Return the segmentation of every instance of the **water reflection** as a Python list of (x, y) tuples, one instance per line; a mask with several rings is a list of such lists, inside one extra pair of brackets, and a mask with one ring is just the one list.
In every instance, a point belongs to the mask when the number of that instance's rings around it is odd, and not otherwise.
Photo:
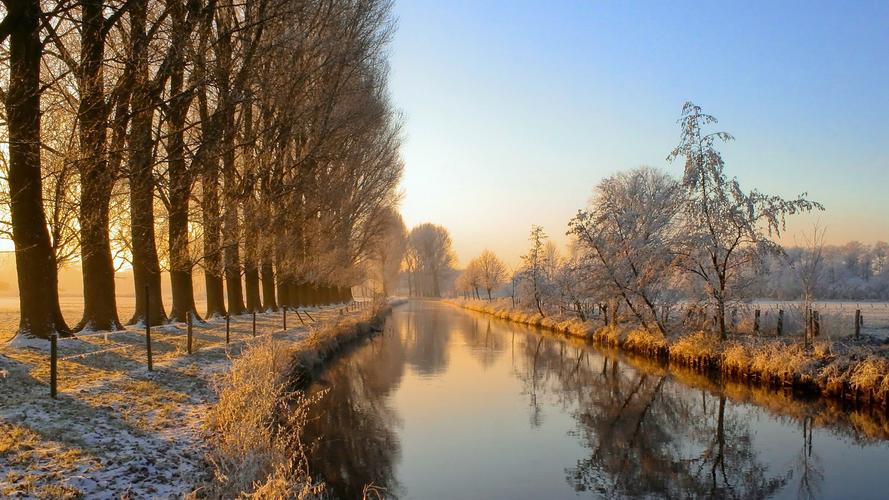
[[(734, 402), (732, 392), (703, 381), (703, 388), (676, 381), (678, 374), (602, 353), (580, 342), (544, 335), (480, 315), (430, 303), (413, 303), (396, 311), (380, 336), (342, 358), (323, 377), (330, 391), (316, 409), (305, 435), (319, 436), (311, 465), (339, 498), (360, 497), (365, 484), (381, 485), (392, 497), (508, 497), (645, 496), (754, 498), (835, 496), (839, 494), (878, 498), (889, 484), (879, 465), (889, 459), (886, 441), (856, 438), (861, 432), (844, 421), (825, 428), (824, 409), (793, 400), (792, 408), (801, 418), (776, 415), (754, 405)], [(839, 467), (850, 460), (858, 461), (855, 468)]]
[(366, 484), (384, 485), (396, 494), (398, 485), (394, 475), (394, 468), (399, 455), (399, 443), (395, 430), (398, 423), (397, 410), (386, 404), (386, 396), (396, 388), (404, 372), (407, 351), (404, 343), (388, 340), (393, 336), (390, 325), (383, 334), (370, 341), (361, 349), (357, 349), (327, 370), (323, 380), (312, 390), (328, 390), (311, 413), (305, 432), (312, 446), (310, 454), (310, 470), (327, 481), (330, 490), (337, 498), (360, 498)]

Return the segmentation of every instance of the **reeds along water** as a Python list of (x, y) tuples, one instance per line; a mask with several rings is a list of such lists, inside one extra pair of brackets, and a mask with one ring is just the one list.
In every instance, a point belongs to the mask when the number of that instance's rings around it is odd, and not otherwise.
[[(394, 496), (431, 497), (445, 483), (451, 496), (480, 497), (493, 485), (504, 495), (536, 497), (570, 497), (580, 491), (607, 491), (617, 496), (788, 496), (816, 484), (829, 497), (845, 486), (850, 494), (885, 481), (873, 475), (849, 487), (849, 468), (836, 465), (849, 459), (848, 450), (864, 449), (886, 457), (887, 420), (827, 399), (808, 400), (763, 386), (713, 377), (705, 373), (605, 346), (593, 347), (582, 337), (557, 335), (426, 302), (415, 302), (402, 314), (395, 313), (385, 333), (336, 362), (318, 387), (331, 390), (313, 411), (308, 430), (310, 436), (320, 436), (318, 454), (312, 457), (336, 494), (346, 497), (361, 495), (363, 485), (372, 482)], [(502, 480), (519, 475), (527, 479), (518, 485)], [(812, 481), (800, 484), (801, 476)]]
[[(642, 329), (629, 322), (606, 326), (595, 320), (581, 321), (575, 317), (556, 316), (542, 317), (538, 314), (513, 309), (504, 301), (456, 301), (459, 306), (516, 322), (582, 337), (629, 352), (660, 359), (667, 358), (671, 363), (701, 370), (713, 371), (749, 382), (774, 387), (790, 388), (884, 411), (889, 410), (889, 363), (879, 343), (867, 338), (850, 340), (849, 336), (831, 336), (830, 332), (840, 320), (830, 315), (822, 316), (823, 333), (807, 346), (800, 335), (732, 334), (727, 341), (720, 341), (715, 335), (703, 330), (669, 330), (674, 333), (666, 337), (659, 333)], [(781, 319), (788, 331), (799, 330), (799, 324), (792, 313)], [(763, 329), (769, 328), (768, 317), (762, 315)], [(775, 329), (779, 322), (776, 314)]]

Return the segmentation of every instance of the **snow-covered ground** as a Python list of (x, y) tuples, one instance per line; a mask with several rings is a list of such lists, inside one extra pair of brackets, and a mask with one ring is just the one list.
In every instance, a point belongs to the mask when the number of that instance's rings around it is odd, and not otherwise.
[[(50, 399), (48, 343), (0, 343), (0, 496), (59, 497), (81, 494), (94, 498), (178, 498), (191, 491), (210, 472), (204, 458), (206, 447), (202, 419), (216, 399), (215, 380), (229, 368), (231, 360), (252, 340), (251, 316), (232, 318), (229, 346), (225, 344), (225, 319), (216, 319), (194, 327), (195, 354), (187, 356), (184, 323), (152, 328), (154, 372), (146, 370), (144, 330), (132, 328), (107, 335), (88, 335), (79, 339), (59, 341), (59, 398)], [(281, 312), (257, 314), (257, 333), (297, 341), (308, 332), (293, 311), (287, 314), (288, 331), (283, 331)], [(350, 311), (334, 307), (308, 310), (315, 321), (324, 322)]]

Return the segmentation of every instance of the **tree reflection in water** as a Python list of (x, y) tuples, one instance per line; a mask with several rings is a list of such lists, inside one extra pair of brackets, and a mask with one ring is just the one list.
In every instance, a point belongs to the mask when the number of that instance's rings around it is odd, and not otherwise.
[(396, 334), (388, 324), (384, 332), (361, 347), (354, 349), (326, 371), (323, 380), (311, 390), (329, 390), (311, 411), (302, 436), (312, 444), (309, 454), (310, 472), (325, 481), (329, 491), (335, 498), (361, 498), (365, 485), (374, 484), (397, 496), (398, 487), (393, 470), (399, 458), (400, 447), (395, 430), (398, 420), (396, 412), (386, 404), (386, 397), (396, 387), (403, 374), (407, 352), (402, 342), (389, 340)]
[(744, 498), (768, 497), (786, 485), (793, 471), (789, 470), (772, 476), (752, 445), (752, 430), (739, 415), (726, 411), (726, 397), (702, 393), (700, 398), (686, 388), (669, 383), (667, 373), (646, 373), (622, 366), (619, 360), (588, 352), (587, 347), (547, 336), (535, 339), (525, 339), (521, 347), (526, 360), (516, 374), (524, 383), (531, 406), (530, 421), (537, 426), (541, 417), (541, 398), (546, 397), (572, 411), (576, 421), (575, 436), (592, 452), (567, 471), (567, 480), (576, 490), (608, 495), (644, 496), (654, 494), (670, 497), (705, 496)]
[[(319, 384), (316, 390), (329, 386), (329, 391), (314, 410), (303, 437), (319, 436), (310, 460), (311, 472), (327, 482), (334, 497), (359, 498), (366, 484), (383, 486), (388, 497), (406, 494), (396, 477), (401, 451), (398, 410), (389, 398), (405, 377), (406, 369), (421, 379), (448, 372), (451, 356), (475, 360), (474, 368), (461, 360), (460, 370), (478, 377), (502, 377), (502, 391), (520, 391), (512, 415), (527, 401), (528, 431), (546, 426), (547, 413), (568, 415), (568, 437), (582, 446), (583, 454), (566, 456), (565, 480), (576, 492), (599, 496), (637, 496), (759, 498), (796, 492), (802, 498), (819, 496), (824, 479), (823, 466), (813, 447), (813, 428), (818, 417), (816, 407), (805, 417), (779, 417), (755, 406), (731, 402), (713, 382), (698, 386), (672, 380), (682, 373), (607, 354), (574, 339), (545, 335), (477, 315), (457, 314), (445, 307), (424, 307), (399, 312), (397, 320), (388, 322), (384, 333), (342, 357), (323, 376), (331, 384)], [(771, 463), (762, 442), (755, 442), (755, 431), (760, 428), (760, 415), (787, 423), (799, 422), (803, 438), (799, 453), (786, 463)], [(453, 387), (457, 399), (470, 388), (461, 385)], [(831, 429), (839, 435), (855, 435), (841, 426)], [(505, 408), (501, 406), (488, 410), (493, 420)], [(462, 383), (472, 384), (473, 377), (456, 377)], [(474, 432), (471, 427), (454, 427), (458, 431)], [(522, 426), (513, 438), (522, 440)]]

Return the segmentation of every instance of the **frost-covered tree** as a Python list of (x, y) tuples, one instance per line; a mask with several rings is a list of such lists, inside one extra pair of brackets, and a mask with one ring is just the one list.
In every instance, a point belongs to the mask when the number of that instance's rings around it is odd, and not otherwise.
[(730, 178), (726, 173), (722, 156), (716, 148), (716, 143), (729, 141), (734, 138), (726, 132), (706, 132), (705, 127), (716, 122), (715, 117), (704, 113), (698, 105), (688, 102), (684, 105), (679, 121), (681, 128), (680, 144), (667, 156), (669, 161), (684, 157), (684, 170), (682, 185), (684, 190), (683, 223), (684, 244), (680, 252), (678, 263), (683, 270), (702, 281), (709, 297), (716, 309), (716, 318), (721, 338), (726, 338), (726, 305), (743, 297), (743, 292), (752, 282), (749, 270), (760, 263), (763, 254), (780, 252), (781, 248), (775, 240), (784, 229), (786, 216), (823, 208), (819, 203), (806, 199), (805, 193), (791, 200), (754, 191), (744, 192), (736, 178)]
[(531, 245), (527, 254), (522, 256), (522, 266), (520, 271), (522, 290), (521, 296), (529, 303), (535, 307), (541, 316), (545, 316), (543, 305), (553, 289), (553, 275), (558, 263), (553, 261), (558, 258), (555, 246), (550, 243), (542, 227), (533, 224), (529, 238)]
[(447, 229), (439, 225), (424, 223), (412, 228), (408, 239), (409, 245), (413, 251), (411, 256), (416, 259), (415, 286), (418, 294), (424, 296), (441, 297), (442, 285), (446, 274), (451, 268), (455, 260), (451, 239)]
[(473, 259), (467, 266), (457, 279), (456, 284), (457, 289), (473, 298), (480, 299), (479, 289), (482, 280), (481, 271), (479, 264), (478, 259)]
[(569, 224), (569, 233), (575, 236), (586, 257), (586, 266), (595, 269), (628, 307), (645, 328), (653, 326), (665, 334), (665, 327), (657, 312), (658, 299), (670, 283), (677, 244), (677, 218), (682, 208), (681, 185), (666, 174), (650, 168), (643, 167), (627, 172), (619, 173), (603, 180), (596, 188), (588, 209), (579, 211)]
[(408, 234), (401, 216), (393, 207), (389, 207), (379, 216), (383, 219), (381, 223), (382, 229), (372, 245), (372, 254), (371, 265), (373, 269), (372, 273), (381, 284), (384, 296), (389, 296), (395, 291), (402, 262), (405, 256)]
[(502, 284), (506, 278), (506, 267), (498, 257), (491, 250), (485, 249), (474, 261), (477, 265), (480, 276), (480, 286), (485, 289), (489, 300), (491, 300), (493, 290)]

